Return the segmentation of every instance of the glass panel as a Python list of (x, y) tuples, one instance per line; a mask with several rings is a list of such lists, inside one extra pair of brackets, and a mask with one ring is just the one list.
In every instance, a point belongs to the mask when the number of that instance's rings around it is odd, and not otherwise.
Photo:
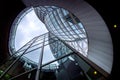
[(44, 64), (51, 61), (55, 59), (50, 49), (49, 45), (48, 45), (44, 47), (43, 59), (42, 64)]
[(41, 50), (41, 48), (40, 48), (36, 50), (35, 50), (24, 55), (25, 57), (33, 61), (34, 62), (38, 63), (39, 62), (39, 58)]

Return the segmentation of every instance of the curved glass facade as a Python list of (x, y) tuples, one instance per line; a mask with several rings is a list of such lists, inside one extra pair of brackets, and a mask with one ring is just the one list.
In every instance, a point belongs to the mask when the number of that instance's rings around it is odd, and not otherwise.
[[(50, 46), (50, 48), (53, 54), (56, 59), (61, 57), (62, 56), (67, 55), (65, 54), (70, 54), (72, 51), (66, 46), (64, 45), (66, 44), (64, 44), (56, 38), (55, 37), (54, 39), (52, 34), (49, 34), (49, 43), (53, 42), (55, 43), (49, 44)], [(66, 57), (60, 60), (58, 60), (58, 63), (61, 64), (68, 60), (69, 58), (70, 57)], [(51, 39), (51, 37), (52, 37), (52, 38)]]
[[(40, 19), (44, 22), (48, 30), (49, 31), (54, 34), (58, 37), (63, 40), (71, 46), (82, 54), (82, 55), (87, 56), (88, 46), (88, 39), (84, 28), (82, 24), (78, 18), (73, 14), (66, 10), (62, 8), (60, 8), (53, 6), (49, 6), (51, 7), (47, 6), (43, 7), (44, 6), (40, 7), (42, 6), (35, 8), (35, 11)], [(43, 15), (44, 13), (44, 17)]]

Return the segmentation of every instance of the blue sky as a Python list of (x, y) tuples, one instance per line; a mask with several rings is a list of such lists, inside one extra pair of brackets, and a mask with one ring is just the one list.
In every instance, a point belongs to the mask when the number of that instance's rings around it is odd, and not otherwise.
[[(16, 33), (15, 42), (15, 46), (16, 50), (17, 50), (30, 40), (36, 36), (38, 36), (47, 32), (48, 32), (45, 26), (38, 18), (34, 12), (34, 10), (33, 10), (27, 14), (21, 21), (18, 26)], [(50, 50), (49, 45), (45, 47), (44, 55), (43, 60), (43, 64), (49, 61), (54, 59), (54, 58)], [(39, 59), (40, 49), (39, 49), (35, 51), (27, 54), (25, 56), (31, 60), (37, 62), (38, 64)]]

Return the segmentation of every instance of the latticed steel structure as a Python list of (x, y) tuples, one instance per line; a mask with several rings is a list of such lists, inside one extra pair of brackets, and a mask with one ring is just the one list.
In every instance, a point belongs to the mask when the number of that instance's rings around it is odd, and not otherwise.
[[(81, 53), (69, 45), (70, 44), (62, 40), (58, 37), (49, 32), (42, 35), (36, 37), (31, 40), (18, 50), (12, 54), (8, 61), (5, 63), (11, 63), (4, 71), (1, 76), (1, 79), (5, 77), (4, 76), (6, 73), (11, 74), (9, 71), (12, 67), (14, 67), (17, 62), (20, 61), (23, 63), (27, 62), (28, 63), (23, 65), (25, 68), (25, 72), (20, 73), (22, 74), (17, 74), (13, 76), (10, 77), (10, 80), (14, 80), (15, 79), (19, 80), (20, 79), (24, 76), (25, 79), (29, 78), (37, 80), (41, 79), (41, 80), (45, 78), (41, 76), (45, 73), (43, 72), (52, 72), (52, 74), (56, 77), (52, 78), (55, 79), (59, 80), (62, 79), (62, 75), (60, 74), (65, 74), (64, 76), (64, 80), (75, 79), (81, 79), (86, 80), (91, 78), (92, 80), (92, 77), (90, 77), (90, 72), (88, 71), (92, 70), (97, 72), (95, 79), (99, 79), (97, 78), (103, 79), (101, 78), (105, 79), (105, 76), (104, 76), (98, 71), (94, 68), (92, 66), (95, 66), (94, 62), (91, 66), (91, 64), (90, 65), (88, 60), (87, 63), (83, 55), (78, 55)], [(34, 63), (30, 62), (32, 61), (28, 61), (22, 56), (31, 52), (37, 51), (35, 50), (39, 50), (40, 54), (39, 62), (38, 64)], [(42, 64), (43, 56), (45, 52), (45, 47), (50, 45), (50, 47), (54, 56), (55, 56), (55, 60), (49, 61), (48, 63)], [(57, 64), (51, 64), (55, 62), (59, 63)], [(81, 65), (85, 65), (84, 67)], [(89, 77), (87, 76), (88, 74), (89, 76)], [(76, 70), (78, 71), (73, 71)], [(50, 79), (52, 79), (51, 77)], [(49, 56), (49, 53), (48, 54)]]
[[(35, 0), (31, 0), (30, 3), (27, 3), (27, 0), (23, 0), (23, 1), (28, 7), (21, 12), (18, 16), (13, 23), (10, 34), (9, 45), (9, 50), (11, 55), (7, 62), (6, 61), (6, 65), (1, 67), (2, 71), (0, 77), (0, 79), (5, 79), (6, 74), (9, 74), (9, 80), (16, 80), (14, 79), (21, 80), (21, 79), (30, 80), (79, 80), (77, 79), (84, 80), (107, 80), (111, 71), (113, 57), (112, 59), (112, 45), (110, 36), (108, 31), (106, 27), (106, 25), (98, 13), (88, 4), (84, 1), (80, 0), (81, 4), (80, 6), (76, 3), (75, 2), (72, 6), (74, 5), (76, 9), (74, 11), (74, 7), (70, 7), (70, 5), (63, 5), (61, 1), (59, 4), (59, 1), (48, 2), (49, 7), (45, 5), (46, 1), (42, 4), (40, 3), (33, 2)], [(18, 50), (15, 49), (15, 36), (18, 25), (23, 17), (32, 10), (34, 10), (39, 19), (44, 23), (46, 27), (49, 32), (39, 36), (36, 36)], [(31, 60), (25, 56), (23, 56), (32, 52), (33, 53), (40, 53), (39, 56), (39, 62), (37, 63)], [(51, 53), (52, 53), (55, 58), (55, 59), (50, 61), (46, 63), (43, 63), (44, 55)], [(15, 64), (17, 68), (18, 67), (22, 65), (23, 69), (14, 75), (11, 70), (15, 70)], [(88, 14), (87, 11), (92, 11)], [(100, 41), (106, 42), (106, 44), (105, 44)], [(101, 34), (106, 33), (105, 36)], [(57, 4), (54, 7), (53, 4)], [(76, 11), (77, 9), (78, 11), (77, 13)], [(49, 47), (49, 51), (47, 51), (48, 49)], [(95, 33), (95, 35), (92, 34)]]
[(60, 8), (53, 6), (40, 6), (36, 8), (35, 7), (35, 11), (40, 19), (41, 20), (44, 22), (48, 30), (49, 31), (51, 32), (62, 39), (63, 40), (67, 42), (78, 51), (85, 56), (87, 56), (88, 46), (88, 42), (86, 33), (84, 28), (83, 27), (83, 26), (79, 19), (73, 14), (66, 10), (62, 8)]

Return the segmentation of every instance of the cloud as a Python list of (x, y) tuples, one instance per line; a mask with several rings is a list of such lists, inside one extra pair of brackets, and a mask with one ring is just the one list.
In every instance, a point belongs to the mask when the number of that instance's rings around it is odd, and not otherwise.
[(30, 40), (36, 36), (43, 34), (47, 32), (48, 32), (44, 24), (39, 20), (34, 12), (34, 10), (33, 10), (25, 16), (21, 21), (18, 26), (16, 33), (16, 37), (15, 42), (16, 49), (19, 49), (21, 47)]
[[(48, 32), (48, 31), (45, 26), (38, 18), (34, 12), (34, 10), (33, 10), (25, 16), (21, 21), (18, 26), (16, 33), (15, 42), (15, 46), (16, 50), (17, 50), (25, 44), (30, 40), (35, 37), (45, 33)], [(23, 56), (25, 56), (29, 59), (38, 63), (39, 59), (40, 51), (40, 49), (37, 50), (32, 52), (25, 55)], [(45, 63), (49, 61), (54, 59), (54, 58), (51, 52), (49, 47), (45, 47), (44, 55), (43, 59), (43, 63)]]

